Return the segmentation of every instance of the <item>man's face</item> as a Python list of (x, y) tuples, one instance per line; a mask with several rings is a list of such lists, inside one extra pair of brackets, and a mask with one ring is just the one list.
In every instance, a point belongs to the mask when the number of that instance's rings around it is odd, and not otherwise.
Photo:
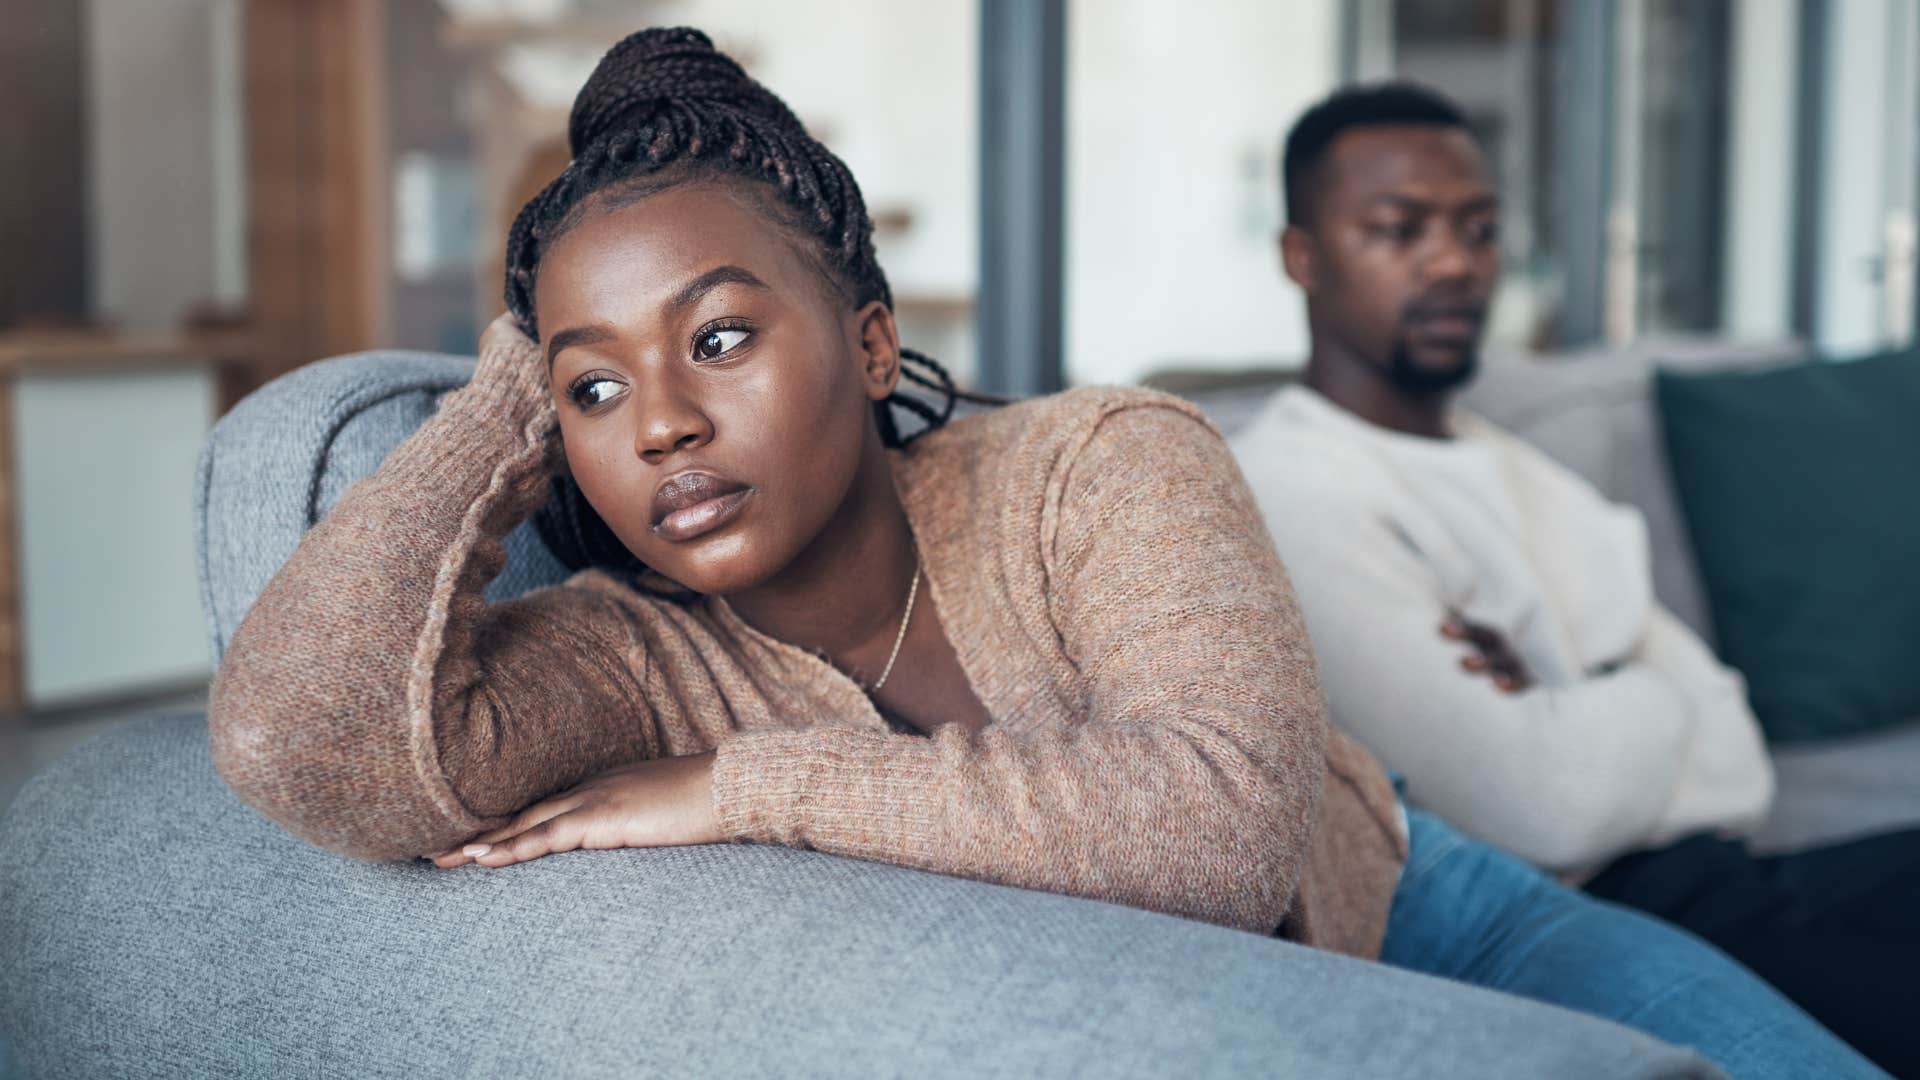
[(1428, 395), (1459, 386), (1472, 376), (1499, 265), (1497, 198), (1482, 154), (1470, 135), (1459, 128), (1428, 124), (1366, 126), (1340, 135), (1322, 165), (1308, 223), (1288, 230), (1288, 272), (1308, 291), (1315, 325), (1406, 391)]

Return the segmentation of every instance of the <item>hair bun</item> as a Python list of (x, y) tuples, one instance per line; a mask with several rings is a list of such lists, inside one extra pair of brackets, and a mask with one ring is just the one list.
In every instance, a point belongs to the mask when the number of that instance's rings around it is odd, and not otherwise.
[(568, 125), (569, 150), (576, 158), (594, 141), (614, 131), (636, 130), (671, 101), (700, 99), (725, 102), (779, 123), (801, 126), (786, 105), (746, 73), (735, 59), (717, 50), (708, 35), (694, 28), (649, 28), (630, 35), (611, 48), (596, 66), (574, 101)]

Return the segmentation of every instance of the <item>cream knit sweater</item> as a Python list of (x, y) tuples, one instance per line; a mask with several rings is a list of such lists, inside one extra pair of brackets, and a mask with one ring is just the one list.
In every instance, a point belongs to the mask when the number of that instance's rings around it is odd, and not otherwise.
[[(1738, 834), (1763, 816), (1774, 788), (1771, 767), (1740, 679), (1652, 597), (1646, 528), (1636, 511), (1605, 502), (1589, 485), (1528, 446), (1471, 416), (1457, 416), (1453, 440), (1424, 439), (1373, 426), (1303, 386), (1277, 394), (1233, 444), (1298, 591), (1317, 653), (1333, 719), (1408, 779), (1408, 795), (1466, 830), (1549, 869), (1578, 876), (1622, 854), (1709, 829)], [(1538, 685), (1511, 695), (1458, 666), (1468, 647), (1438, 632), (1449, 610), (1499, 630), (1526, 663)]]
[(561, 450), (541, 357), (532, 342), (495, 326), (471, 381), (312, 529), (239, 627), (214, 685), (210, 717), (216, 766), (244, 799), (307, 840), (362, 857), (398, 858), (451, 847), (541, 797), (627, 760), (716, 749), (715, 810), (726, 834), (1126, 904), (1253, 930), (1368, 956), (1377, 951), (1404, 850), (1385, 774), (1356, 744), (1329, 733), (1304, 628), (1270, 541), (1223, 441), (1188, 404), (1144, 391), (1088, 389), (967, 417), (895, 454), (895, 477), (947, 635), (993, 723), (979, 734), (951, 724), (930, 737), (892, 732), (853, 681), (810, 653), (759, 634), (718, 598), (682, 604), (643, 594), (596, 570), (507, 603), (487, 604), (481, 590), (502, 564), (501, 537), (543, 501)]

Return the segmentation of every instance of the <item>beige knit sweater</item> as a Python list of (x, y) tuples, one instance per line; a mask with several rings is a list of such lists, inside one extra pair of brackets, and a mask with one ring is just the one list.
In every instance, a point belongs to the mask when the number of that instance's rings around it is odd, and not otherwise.
[(1303, 623), (1266, 531), (1222, 439), (1189, 404), (1141, 390), (1079, 390), (967, 417), (895, 454), (895, 477), (948, 638), (993, 724), (977, 733), (949, 724), (930, 737), (891, 731), (855, 683), (813, 654), (756, 632), (717, 597), (683, 604), (646, 595), (597, 570), (501, 604), (481, 594), (503, 563), (502, 537), (541, 504), (563, 455), (541, 355), (521, 334), (490, 330), (474, 378), (310, 531), (238, 629), (212, 688), (214, 763), (242, 798), (304, 839), (357, 857), (398, 858), (449, 848), (546, 795), (629, 760), (713, 750), (716, 814), (727, 835), (1104, 900), (1240, 927), (1365, 956), (1377, 953), (1404, 850), (1391, 789), (1374, 760), (1328, 727)]

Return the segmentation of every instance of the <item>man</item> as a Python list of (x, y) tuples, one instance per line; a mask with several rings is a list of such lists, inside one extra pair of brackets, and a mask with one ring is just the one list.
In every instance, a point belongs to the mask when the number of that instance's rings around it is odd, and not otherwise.
[(1390, 84), (1340, 91), (1308, 111), (1288, 135), (1284, 166), (1288, 223), (1280, 240), (1284, 271), (1306, 293), (1312, 349), (1303, 384), (1278, 393), (1234, 443), (1304, 607), (1334, 719), (1406, 778), (1409, 796), (1462, 827), (1606, 898), (1644, 909), (1700, 933), (1766, 977), (1834, 1030), (1894, 1072), (1920, 1075), (1920, 998), (1909, 985), (1920, 965), (1920, 830), (1790, 857), (1756, 858), (1737, 840), (1764, 816), (1773, 794), (1773, 773), (1741, 680), (1653, 598), (1645, 527), (1636, 512), (1610, 504), (1581, 480), (1514, 438), (1452, 407), (1453, 394), (1471, 378), (1499, 265), (1499, 204), (1485, 159), (1456, 107), (1417, 86)]

